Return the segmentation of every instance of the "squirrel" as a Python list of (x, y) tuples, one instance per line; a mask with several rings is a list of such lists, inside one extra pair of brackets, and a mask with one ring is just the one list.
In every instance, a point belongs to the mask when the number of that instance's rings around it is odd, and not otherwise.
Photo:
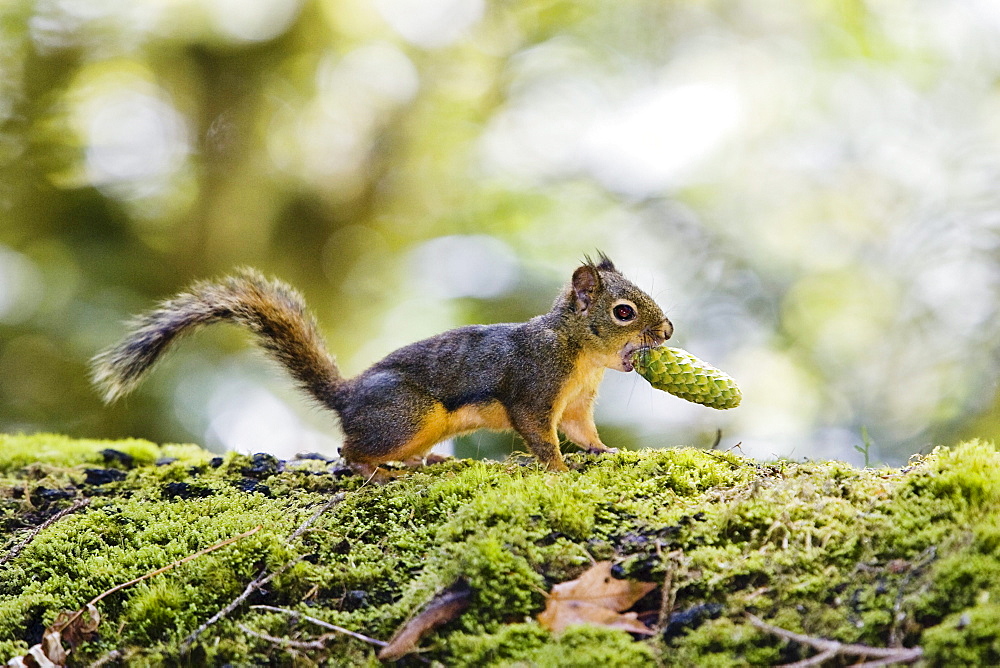
[(522, 437), (531, 453), (551, 470), (567, 471), (560, 449), (557, 429), (575, 444), (592, 453), (615, 452), (602, 443), (594, 423), (593, 408), (599, 384), (607, 368), (628, 372), (633, 369), (631, 358), (636, 350), (659, 346), (671, 336), (674, 328), (654, 300), (621, 274), (603, 252), (596, 263), (587, 257), (548, 312), (521, 323), (463, 326), (402, 347), (353, 378), (343, 377), (301, 295), (288, 285), (246, 267), (219, 281), (202, 281), (137, 318), (125, 339), (93, 358), (93, 380), (109, 403), (133, 390), (176, 339), (201, 326), (226, 320), (251, 330), (260, 346), (318, 403), (338, 414), (345, 437), (340, 454), (358, 473), (373, 473), (381, 462), (421, 459), (438, 441), (481, 429), (514, 430)]

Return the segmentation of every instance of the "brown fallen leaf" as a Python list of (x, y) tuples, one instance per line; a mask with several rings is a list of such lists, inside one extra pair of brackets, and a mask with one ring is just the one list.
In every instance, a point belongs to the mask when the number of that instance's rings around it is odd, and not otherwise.
[(55, 621), (45, 629), (41, 642), (31, 647), (25, 655), (11, 659), (6, 665), (19, 668), (61, 668), (66, 665), (68, 651), (63, 647), (64, 642), (71, 648), (82, 642), (90, 639), (95, 635), (100, 622), (99, 612), (93, 604), (86, 604), (84, 615), (81, 611), (61, 611)]
[(95, 604), (109, 595), (167, 571), (179, 565), (251, 535), (262, 529), (262, 524), (252, 530), (222, 541), (127, 582), (115, 586), (99, 594), (78, 610), (60, 612), (54, 622), (46, 628), (41, 642), (31, 647), (25, 655), (11, 658), (6, 665), (16, 668), (64, 668), (69, 651), (62, 646), (64, 641), (71, 649), (78, 644), (93, 638), (100, 623), (100, 615)]
[(457, 617), (468, 607), (472, 592), (467, 582), (461, 579), (435, 596), (431, 601), (419, 614), (408, 621), (397, 631), (387, 645), (380, 650), (378, 659), (384, 661), (396, 660), (415, 650), (420, 639), (437, 627)]
[(555, 585), (548, 597), (546, 608), (537, 617), (540, 625), (557, 634), (572, 624), (590, 624), (619, 629), (638, 634), (652, 635), (654, 632), (637, 619), (636, 613), (621, 613), (655, 588), (655, 583), (649, 583), (616, 579), (611, 576), (611, 561), (598, 562), (576, 579)]
[(64, 642), (72, 648), (83, 642), (93, 639), (100, 624), (101, 618), (96, 606), (92, 603), (87, 603), (84, 609), (85, 614), (77, 615), (75, 611), (62, 611), (49, 628), (60, 632)]

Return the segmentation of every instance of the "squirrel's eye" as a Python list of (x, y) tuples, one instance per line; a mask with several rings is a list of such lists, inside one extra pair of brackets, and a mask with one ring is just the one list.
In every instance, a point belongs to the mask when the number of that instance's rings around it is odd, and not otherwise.
[(627, 304), (619, 304), (613, 308), (613, 314), (619, 321), (626, 322), (633, 320), (636, 316), (635, 308)]

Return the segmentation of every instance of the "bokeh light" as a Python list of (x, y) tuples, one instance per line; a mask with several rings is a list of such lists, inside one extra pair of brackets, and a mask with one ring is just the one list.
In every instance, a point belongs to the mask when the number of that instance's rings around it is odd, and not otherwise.
[[(735, 375), (746, 397), (740, 409), (720, 413), (655, 392), (635, 376), (608, 372), (597, 414), (606, 442), (619, 447), (663, 447), (680, 444), (735, 446), (754, 456), (834, 457), (862, 463), (865, 440), (870, 461), (903, 462), (911, 453), (966, 437), (1000, 435), (1000, 88), (1000, 5), (993, 1), (897, 3), (710, 2), (706, 3), (443, 0), (178, 0), (171, 2), (16, 0), (0, 8), (0, 431), (65, 431), (74, 435), (195, 441), (216, 449), (335, 452), (340, 436), (330, 415), (312, 406), (231, 327), (191, 337), (127, 402), (104, 408), (88, 383), (87, 359), (124, 332), (123, 320), (195, 280), (252, 264), (302, 289), (346, 373), (356, 373), (396, 347), (462, 324), (524, 320), (547, 309), (581, 257), (601, 249), (660, 302), (677, 328), (673, 342)], [(455, 443), (457, 454), (501, 457), (516, 440), (480, 433)]]

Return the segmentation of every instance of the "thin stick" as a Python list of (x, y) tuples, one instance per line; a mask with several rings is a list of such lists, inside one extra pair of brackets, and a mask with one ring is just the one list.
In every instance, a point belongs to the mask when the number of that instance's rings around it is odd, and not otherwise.
[(782, 668), (807, 668), (811, 666), (815, 666), (820, 665), (827, 660), (835, 656), (836, 652), (832, 649), (828, 649), (806, 659), (796, 662), (787, 664), (783, 664)]
[(311, 622), (322, 627), (338, 632), (380, 647), (385, 647), (388, 643), (364, 635), (293, 610), (267, 605), (253, 605), (250, 609), (258, 609), (281, 613)]
[(346, 493), (340, 492), (332, 497), (309, 518), (296, 529), (287, 539), (290, 542), (298, 537), (327, 510), (341, 501), (346, 497)]
[(880, 668), (897, 663), (908, 663), (913, 661), (920, 657), (910, 658), (888, 657), (884, 657), (873, 661), (855, 664), (850, 668)]
[(679, 561), (683, 554), (682, 550), (677, 550), (666, 555), (668, 559), (666, 572), (662, 589), (662, 593), (661, 604), (656, 624), (654, 628), (659, 632), (663, 631), (669, 623), (670, 618), (674, 610), (676, 598), (676, 589), (674, 580), (680, 565)]
[(100, 594), (92, 600), (88, 602), (87, 606), (95, 604), (107, 596), (120, 590), (126, 588), (146, 579), (150, 578), (203, 555), (219, 549), (230, 544), (254, 534), (263, 528), (262, 524), (257, 526), (249, 531), (227, 539), (208, 547), (146, 574), (127, 582), (116, 586)]
[[(850, 644), (837, 641), (803, 635), (786, 629), (769, 624), (751, 614), (746, 614), (753, 625), (760, 629), (783, 638), (808, 646), (830, 655), (849, 655), (867, 657), (877, 657), (885, 661), (860, 664), (871, 668), (875, 666), (888, 665), (892, 663), (910, 663), (922, 657), (922, 648), (918, 646), (911, 648), (882, 648), (859, 644)], [(814, 664), (803, 662), (798, 662), (787, 666), (805, 666)]]
[(321, 639), (310, 641), (298, 641), (287, 638), (280, 638), (261, 632), (255, 631), (242, 624), (238, 623), (236, 624), (244, 633), (267, 641), (276, 644), (292, 647), (297, 649), (320, 650), (325, 649), (325, 642)]
[(251, 535), (262, 529), (263, 525), (259, 525), (249, 531), (227, 539), (189, 555), (139, 577), (111, 588), (101, 593), (75, 612), (71, 617), (64, 622), (63, 628), (67, 628), (80, 617), (85, 610), (109, 595), (162, 573), (198, 557), (221, 548)]
[(262, 573), (247, 585), (244, 591), (223, 608), (218, 611), (210, 618), (203, 623), (183, 640), (180, 647), (182, 653), (187, 651), (190, 646), (204, 631), (237, 608), (258, 589), (302, 560), (303, 556), (285, 564), (280, 568), (269, 574)]
[[(186, 652), (197, 638), (206, 630), (221, 619), (227, 616), (244, 602), (256, 591), (275, 577), (286, 571), (292, 566), (302, 560), (305, 557), (301, 557), (286, 564), (277, 570), (269, 574), (263, 569), (255, 579), (248, 584), (242, 593), (204, 622), (183, 640), (180, 647), (182, 653)], [(346, 493), (340, 492), (332, 497), (290, 534), (287, 540), (290, 542), (298, 537), (326, 511), (341, 501), (346, 497)]]
[(47, 528), (67, 515), (76, 511), (90, 504), (90, 498), (83, 498), (77, 500), (70, 506), (60, 511), (33, 529), (29, 535), (20, 543), (13, 548), (9, 553), (0, 558), (0, 566), (16, 557), (36, 536)]
[(379, 471), (381, 466), (376, 466), (373, 470), (371, 474), (366, 480), (358, 489), (362, 489), (366, 486), (369, 485)]

